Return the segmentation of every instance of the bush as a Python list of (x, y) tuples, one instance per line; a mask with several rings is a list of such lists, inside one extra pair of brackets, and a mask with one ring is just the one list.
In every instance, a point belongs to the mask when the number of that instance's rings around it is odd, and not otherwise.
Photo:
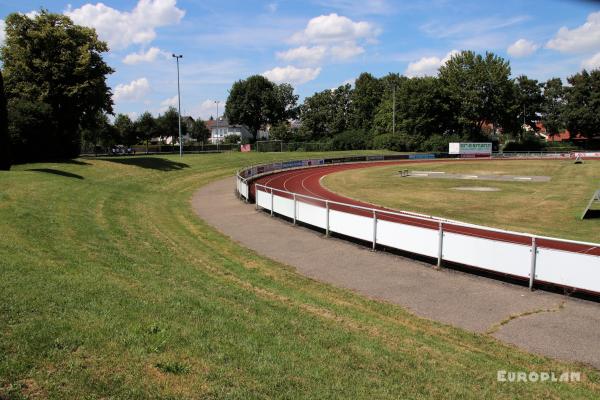
[(228, 135), (224, 137), (222, 143), (225, 144), (239, 144), (241, 141), (240, 136), (233, 134), (232, 135)]
[(428, 152), (448, 152), (450, 142), (460, 142), (465, 140), (457, 135), (442, 135), (436, 134), (432, 135), (420, 144), (418, 150)]
[(370, 148), (371, 140), (370, 136), (367, 132), (360, 130), (348, 130), (340, 133), (334, 136), (329, 142), (331, 150), (357, 150), (366, 149)]
[(381, 134), (374, 137), (372, 143), (372, 148), (381, 150), (402, 151), (411, 151), (415, 149), (415, 144), (407, 134), (403, 133), (384, 133), (386, 134)]
[(503, 148), (503, 151), (507, 152), (518, 151), (541, 151), (545, 150), (546, 144), (541, 139), (536, 136), (532, 134), (529, 134), (518, 141), (510, 141), (506, 143)]

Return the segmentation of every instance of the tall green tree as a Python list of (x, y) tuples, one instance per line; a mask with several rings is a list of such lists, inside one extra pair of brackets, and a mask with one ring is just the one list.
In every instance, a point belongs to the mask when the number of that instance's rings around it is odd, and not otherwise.
[(11, 166), (10, 141), (8, 131), (8, 123), (7, 104), (4, 89), (4, 82), (2, 72), (0, 69), (0, 170), (4, 170), (6, 171), (10, 170)]
[(509, 62), (500, 57), (488, 52), (483, 56), (470, 51), (464, 51), (453, 56), (439, 70), (439, 78), (448, 91), (460, 125), (473, 137), (481, 136), (482, 126), (486, 123), (491, 123), (495, 126), (509, 123), (514, 117), (514, 98), (515, 92), (513, 83), (510, 77), (511, 71)]
[(583, 70), (583, 71), (567, 78), (567, 80), (570, 85), (566, 91), (566, 99), (563, 111), (563, 118), (567, 127), (572, 134), (579, 134), (590, 139), (595, 135), (600, 134), (600, 70), (594, 70), (590, 72)]
[(355, 129), (370, 129), (372, 125), (374, 114), (383, 96), (383, 85), (381, 81), (370, 74), (365, 72), (360, 74), (356, 81), (351, 96), (351, 103), (352, 107), (351, 118), (351, 127)]
[(303, 132), (308, 132), (313, 139), (319, 140), (331, 136), (349, 129), (351, 118), (351, 101), (352, 89), (350, 85), (346, 84), (332, 90), (328, 89), (306, 98), (300, 110), (300, 116)]
[(248, 127), (255, 139), (258, 131), (262, 126), (279, 123), (295, 116), (298, 96), (293, 94), (293, 89), (291, 85), (287, 84), (277, 85), (260, 75), (255, 75), (243, 80), (238, 81), (233, 84), (226, 102), (225, 111), (225, 115), (231, 124), (242, 124)]
[[(425, 140), (433, 134), (443, 134), (455, 130), (454, 116), (450, 106), (449, 94), (438, 78), (431, 77), (405, 79), (400, 82), (396, 90), (396, 130), (410, 136), (412, 141), (418, 143)], [(392, 104), (393, 100), (391, 96), (386, 96), (378, 108), (374, 121), (375, 131), (379, 133), (392, 133)]]
[(199, 118), (193, 122), (192, 128), (190, 132), (190, 136), (198, 141), (203, 143), (207, 141), (211, 134), (210, 130), (208, 128), (205, 123), (202, 119)]
[(518, 113), (517, 117), (519, 122), (529, 126), (532, 130), (537, 130), (536, 122), (539, 120), (539, 115), (542, 110), (542, 104), (544, 99), (542, 93), (542, 85), (536, 79), (531, 79), (524, 75), (521, 75), (516, 78), (515, 82), (517, 94), (516, 98)]
[[(173, 144), (178, 143), (179, 139), (179, 115), (177, 110), (173, 107), (169, 107), (167, 111), (163, 114), (158, 117), (157, 121), (159, 136), (164, 139), (171, 138), (171, 143)], [(187, 129), (185, 124), (181, 124), (182, 136), (186, 134)]]
[(118, 134), (120, 144), (130, 146), (138, 142), (137, 130), (133, 122), (129, 116), (124, 114), (118, 114), (115, 119), (114, 124), (113, 124)]
[(86, 146), (88, 151), (96, 151), (96, 146), (107, 148), (115, 144), (119, 141), (119, 135), (114, 126), (110, 122), (107, 114), (103, 113), (99, 113), (96, 117), (96, 120), (82, 129), (82, 137), (83, 141)]
[[(94, 122), (98, 113), (106, 112), (111, 113), (113, 104), (106, 77), (114, 71), (102, 59), (102, 53), (109, 51), (106, 43), (99, 40), (94, 29), (76, 25), (66, 16), (41, 10), (35, 17), (31, 18), (23, 14), (17, 13), (10, 14), (5, 20), (6, 40), (1, 52), (1, 58), (4, 67), (5, 87), (8, 99), (20, 99), (25, 101), (42, 103), (49, 106), (50, 114), (56, 128), (55, 139), (50, 146), (45, 146), (44, 151), (47, 156), (60, 157), (70, 157), (78, 155), (80, 148), (80, 128)], [(47, 128), (38, 132), (32, 132), (30, 137), (38, 137), (49, 134), (50, 123)], [(28, 146), (36, 146), (37, 141), (32, 141)], [(27, 154), (36, 154), (34, 150)]]
[(565, 103), (565, 90), (561, 78), (553, 78), (544, 83), (542, 108), (541, 113), (541, 119), (549, 135), (555, 135), (565, 128), (565, 123), (563, 118), (563, 114)]
[(156, 120), (150, 112), (146, 111), (137, 118), (135, 122), (135, 130), (136, 128), (138, 138), (139, 138), (146, 143), (146, 152), (148, 152), (148, 145), (150, 140), (155, 137), (159, 136), (158, 124)]

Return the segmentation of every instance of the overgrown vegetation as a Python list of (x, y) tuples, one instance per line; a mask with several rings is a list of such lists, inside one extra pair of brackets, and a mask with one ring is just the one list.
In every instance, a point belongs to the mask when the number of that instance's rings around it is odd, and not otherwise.
[[(196, 217), (189, 204), (193, 192), (201, 185), (232, 174), (239, 167), (279, 158), (314, 157), (318, 154), (228, 154), (217, 155), (91, 159), (80, 159), (67, 162), (19, 165), (0, 175), (0, 398), (287, 398), (396, 398), (564, 398), (597, 398), (600, 391), (600, 374), (585, 366), (555, 361), (518, 350), (485, 335), (474, 334), (416, 317), (397, 306), (372, 300), (302, 277), (289, 268), (265, 258), (235, 244)], [(582, 371), (582, 383), (497, 383), (497, 370), (518, 371)]]

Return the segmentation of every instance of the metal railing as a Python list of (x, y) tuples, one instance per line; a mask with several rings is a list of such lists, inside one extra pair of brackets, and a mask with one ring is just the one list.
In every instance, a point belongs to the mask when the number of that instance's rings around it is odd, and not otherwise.
[[(596, 243), (577, 241), (506, 230), (407, 211), (398, 211), (341, 202), (294, 192), (256, 183), (254, 189), (257, 208), (267, 209), (271, 215), (282, 215), (291, 219), (294, 224), (300, 222), (323, 228), (327, 236), (332, 232), (371, 242), (372, 249), (382, 245), (436, 258), (438, 267), (445, 260), (505, 274), (527, 280), (531, 289), (536, 282), (549, 283), (600, 294), (600, 244)], [(331, 159), (323, 159), (321, 163), (308, 166), (301, 165), (308, 160), (297, 161), (285, 168), (285, 162), (278, 162), (241, 169), (236, 175), (238, 193), (247, 200), (251, 197), (252, 181), (262, 176), (292, 169), (299, 169), (331, 165)], [(401, 229), (424, 229), (428, 232), (426, 241), (437, 243), (435, 250), (432, 243), (427, 245), (429, 249), (425, 252), (409, 248), (392, 237), (390, 245), (389, 232), (378, 232), (387, 222), (406, 227)], [(307, 217), (302, 210), (307, 206), (316, 206), (323, 210), (318, 217)], [(462, 262), (459, 253), (463, 251), (467, 253), (472, 252), (479, 253), (473, 258), (483, 263), (470, 262)], [(583, 283), (580, 276), (566, 276), (575, 273), (578, 267), (587, 275)], [(359, 234), (352, 234), (348, 226), (362, 224)], [(498, 268), (493, 266), (500, 263), (487, 253), (500, 252), (496, 255), (505, 265)], [(383, 160), (385, 156), (365, 156), (363, 161)], [(527, 249), (529, 256), (528, 267), (524, 269), (524, 254), (522, 249)], [(336, 229), (331, 228), (330, 219), (333, 214), (336, 219)], [(571, 263), (575, 266), (568, 270), (560, 262)], [(487, 248), (485, 252), (477, 249), (478, 244)], [(519, 268), (504, 267), (514, 262)], [(446, 244), (444, 238), (448, 235), (452, 243)], [(271, 166), (259, 174), (260, 167)], [(557, 269), (564, 278), (555, 277)], [(372, 221), (366, 227), (364, 217)], [(454, 257), (444, 257), (448, 252), (453, 253)], [(345, 221), (340, 225), (340, 218)], [(386, 239), (379, 239), (382, 234)], [(543, 271), (540, 275), (540, 264)]]

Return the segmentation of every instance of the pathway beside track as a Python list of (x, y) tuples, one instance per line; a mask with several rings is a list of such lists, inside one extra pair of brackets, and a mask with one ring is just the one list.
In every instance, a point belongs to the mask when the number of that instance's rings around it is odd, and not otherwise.
[[(255, 210), (254, 205), (241, 202), (233, 194), (234, 178), (227, 178), (202, 187), (193, 196), (192, 205), (196, 213), (209, 224), (242, 245), (272, 259), (295, 268), (299, 273), (336, 286), (349, 289), (372, 298), (394, 303), (408, 309), (418, 316), (450, 324), (473, 332), (488, 333), (499, 339), (533, 352), (561, 359), (582, 362), (600, 368), (600, 304), (541, 291), (529, 292), (525, 287), (444, 269), (436, 270), (431, 265), (383, 252), (372, 252), (367, 248), (334, 238), (326, 238), (316, 231), (296, 226), (277, 218), (269, 218), (266, 213)], [(285, 188), (296, 184), (292, 177), (279, 174)]]

